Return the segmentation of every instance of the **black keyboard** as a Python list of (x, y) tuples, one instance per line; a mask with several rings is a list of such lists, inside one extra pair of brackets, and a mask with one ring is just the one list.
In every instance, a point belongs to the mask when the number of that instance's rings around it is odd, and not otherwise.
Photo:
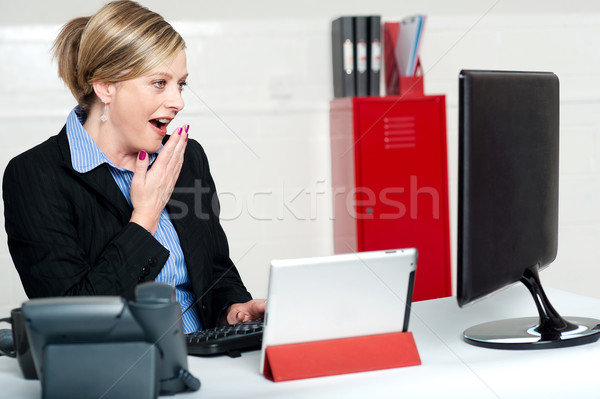
[(204, 356), (226, 354), (232, 357), (236, 357), (240, 356), (242, 351), (260, 349), (262, 343), (263, 325), (263, 320), (255, 320), (239, 324), (212, 328), (184, 335), (187, 345), (188, 354)]

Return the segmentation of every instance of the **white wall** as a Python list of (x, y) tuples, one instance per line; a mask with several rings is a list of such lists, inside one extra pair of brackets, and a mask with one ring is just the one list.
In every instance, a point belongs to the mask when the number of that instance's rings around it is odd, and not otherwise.
[[(545, 285), (599, 297), (600, 272), (596, 268), (600, 238), (600, 213), (596, 206), (600, 197), (600, 94), (600, 6), (591, 1), (569, 2), (568, 6), (558, 1), (479, 1), (369, 2), (369, 8), (362, 2), (292, 2), (289, 11), (277, 1), (203, 3), (177, 0), (167, 6), (157, 1), (142, 2), (170, 19), (188, 43), (189, 88), (185, 92), (186, 107), (175, 124), (190, 123), (190, 134), (206, 147), (222, 202), (223, 224), (229, 236), (232, 256), (253, 295), (264, 296), (270, 259), (332, 254), (328, 102), (332, 98), (329, 23), (337, 14), (378, 13), (386, 20), (394, 20), (422, 10), (429, 15), (421, 60), (426, 74), (425, 91), (430, 94), (446, 94), (453, 240), (454, 236), (457, 174), (457, 76), (461, 68), (544, 70), (556, 72), (561, 79), (561, 182), (559, 256), (555, 264), (541, 275)], [(4, 144), (0, 148), (0, 171), (10, 158), (59, 131), (75, 102), (56, 76), (56, 66), (50, 63), (49, 47), (60, 25), (70, 18), (94, 12), (103, 2), (63, 0), (56, 2), (3, 2), (0, 23), (0, 119)], [(17, 306), (25, 297), (7, 249), (5, 232), (0, 230), (0, 311)]]

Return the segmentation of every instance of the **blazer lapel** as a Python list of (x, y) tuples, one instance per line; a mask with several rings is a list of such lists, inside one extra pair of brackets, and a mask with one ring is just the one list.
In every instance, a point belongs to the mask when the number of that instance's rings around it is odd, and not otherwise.
[(193, 218), (188, 217), (190, 213), (196, 212), (195, 207), (195, 202), (200, 194), (195, 192), (196, 188), (194, 185), (194, 177), (185, 161), (184, 163), (170, 199), (167, 205), (167, 210), (174, 226), (179, 235), (181, 240), (182, 232), (186, 231), (187, 226), (187, 222)]
[(166, 207), (173, 225), (177, 233), (185, 259), (189, 277), (193, 284), (195, 293), (199, 298), (203, 293), (205, 278), (204, 268), (198, 266), (204, 263), (211, 252), (210, 248), (213, 244), (209, 223), (197, 220), (203, 216), (196, 213), (201, 211), (201, 202), (204, 198), (197, 176), (189, 162), (184, 161), (182, 169), (169, 202)]
[(70, 150), (65, 126), (57, 137), (59, 148), (63, 158), (64, 166), (74, 179), (78, 180), (81, 184), (95, 194), (99, 202), (111, 212), (120, 218), (123, 224), (127, 224), (131, 216), (131, 210), (130, 206), (114, 180), (106, 164), (104, 164), (86, 173), (80, 173), (74, 170), (72, 166)]

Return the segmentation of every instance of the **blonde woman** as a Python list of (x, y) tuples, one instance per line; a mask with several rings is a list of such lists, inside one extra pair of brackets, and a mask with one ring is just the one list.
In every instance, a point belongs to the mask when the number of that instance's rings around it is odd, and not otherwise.
[(227, 240), (219, 222), (215, 187), (202, 146), (188, 136), (191, 126), (170, 126), (170, 122), (185, 107), (181, 95), (187, 76), (185, 43), (179, 34), (159, 15), (131, 1), (116, 1), (103, 6), (94, 16), (78, 18), (67, 23), (57, 37), (53, 48), (59, 74), (78, 102), (59, 134), (11, 160), (4, 173), (3, 188), (6, 227), (10, 252), (29, 298), (76, 295), (119, 295), (131, 299), (138, 283), (153, 280), (167, 282), (176, 287), (176, 298), (182, 305), (184, 330), (190, 332), (224, 323), (232, 324), (262, 316), (265, 308), (264, 300), (252, 300), (230, 258)]

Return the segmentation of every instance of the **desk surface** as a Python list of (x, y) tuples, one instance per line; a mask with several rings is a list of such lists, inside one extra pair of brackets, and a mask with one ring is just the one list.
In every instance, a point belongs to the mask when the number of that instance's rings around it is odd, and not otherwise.
[[(202, 381), (202, 388), (197, 392), (176, 395), (182, 398), (301, 398), (432, 398), (557, 398), (574, 397), (587, 393), (589, 397), (600, 397), (597, 366), (600, 359), (600, 342), (577, 347), (530, 351), (498, 350), (475, 347), (464, 343), (461, 338), (462, 331), (469, 326), (491, 320), (536, 315), (534, 302), (523, 285), (516, 285), (485, 300), (463, 309), (458, 308), (454, 297), (414, 303), (411, 325), (422, 361), (421, 366), (277, 383), (270, 382), (259, 374), (260, 352), (254, 351), (234, 359), (226, 357), (209, 358), (189, 357), (190, 371)], [(0, 357), (0, 398), (41, 398), (41, 387), (39, 381), (27, 381), (22, 378), (15, 359)], [(573, 316), (600, 318), (600, 300), (576, 295), (556, 290), (546, 290), (554, 306), (564, 317)]]

